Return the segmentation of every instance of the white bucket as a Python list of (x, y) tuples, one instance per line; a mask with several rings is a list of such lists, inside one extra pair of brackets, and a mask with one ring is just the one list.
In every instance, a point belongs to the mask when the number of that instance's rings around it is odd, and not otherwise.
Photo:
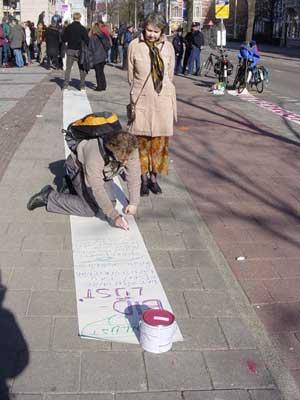
[(172, 345), (172, 339), (177, 328), (174, 315), (170, 312), (166, 310), (154, 309), (149, 309), (143, 313), (142, 319), (140, 323), (140, 343), (143, 349), (146, 351), (154, 353), (162, 353), (167, 351), (171, 349)]

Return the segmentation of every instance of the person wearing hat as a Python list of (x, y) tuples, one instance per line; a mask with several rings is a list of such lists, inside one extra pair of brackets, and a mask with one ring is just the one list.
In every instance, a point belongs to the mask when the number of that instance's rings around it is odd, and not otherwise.
[(175, 54), (175, 68), (174, 72), (176, 75), (182, 72), (182, 59), (184, 51), (184, 46), (183, 44), (184, 42), (182, 34), (183, 30), (182, 28), (178, 28), (176, 32), (177, 32), (173, 39), (172, 43), (174, 48)]
[(191, 51), (190, 56), (188, 62), (188, 71), (190, 75), (195, 74), (195, 75), (199, 75), (200, 71), (200, 59), (202, 46), (204, 45), (204, 37), (200, 29), (200, 23), (198, 22), (193, 22), (192, 25), (191, 46)]

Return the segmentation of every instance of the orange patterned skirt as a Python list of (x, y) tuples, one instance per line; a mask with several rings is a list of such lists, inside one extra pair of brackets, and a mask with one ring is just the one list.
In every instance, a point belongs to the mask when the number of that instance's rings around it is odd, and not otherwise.
[(137, 136), (138, 142), (140, 163), (141, 167), (141, 171), (142, 175), (143, 175), (149, 172), (157, 173), (163, 175), (168, 175), (169, 156), (168, 152), (169, 142), (169, 137), (159, 136), (160, 137)]

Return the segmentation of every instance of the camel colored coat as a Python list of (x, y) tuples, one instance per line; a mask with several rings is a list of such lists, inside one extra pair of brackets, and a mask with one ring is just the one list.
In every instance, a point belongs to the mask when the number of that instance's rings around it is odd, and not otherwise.
[[(164, 63), (164, 71), (163, 88), (159, 94), (155, 91), (151, 75), (148, 80), (136, 105), (136, 118), (132, 126), (130, 126), (129, 131), (134, 134), (140, 136), (149, 136), (153, 137), (162, 136), (173, 136), (173, 121), (177, 119), (176, 96), (175, 87), (173, 83), (175, 56), (172, 44), (168, 42), (163, 36), (159, 45)], [(130, 44), (128, 50), (128, 79), (130, 86), (130, 91), (131, 101), (135, 102), (151, 69), (151, 62), (148, 48), (144, 41), (143, 36), (133, 40)]]

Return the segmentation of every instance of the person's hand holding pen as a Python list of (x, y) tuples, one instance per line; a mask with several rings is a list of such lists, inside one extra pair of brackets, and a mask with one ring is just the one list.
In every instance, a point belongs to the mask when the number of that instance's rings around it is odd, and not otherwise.
[(114, 223), (116, 227), (123, 229), (127, 231), (129, 231), (129, 225), (127, 220), (124, 216), (120, 215), (119, 216), (115, 218)]

